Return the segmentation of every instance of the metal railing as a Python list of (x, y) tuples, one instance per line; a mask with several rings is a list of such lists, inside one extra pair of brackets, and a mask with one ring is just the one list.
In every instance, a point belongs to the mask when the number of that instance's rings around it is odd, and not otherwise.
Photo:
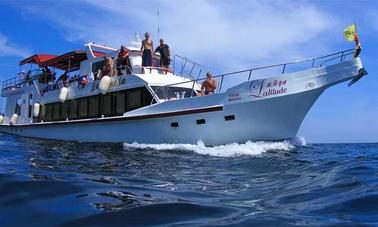
[[(224, 87), (224, 79), (229, 76), (236, 75), (245, 74), (247, 77), (247, 81), (251, 80), (251, 79), (255, 72), (264, 70), (269, 69), (278, 69), (280, 74), (285, 74), (291, 66), (305, 63), (309, 63), (311, 66), (305, 69), (313, 68), (322, 67), (328, 63), (333, 62), (337, 63), (345, 61), (348, 57), (354, 54), (355, 48), (346, 50), (327, 55), (319, 57), (300, 60), (277, 64), (265, 66), (249, 69), (222, 74), (214, 76), (212, 77), (220, 79), (219, 84), (216, 90), (216, 94), (222, 92), (222, 88)], [(198, 79), (193, 79), (189, 81), (176, 83), (167, 85), (161, 87), (161, 90), (165, 90), (164, 93), (168, 94), (169, 89), (173, 87), (177, 87), (184, 84), (192, 83), (192, 89), (190, 97), (196, 96), (195, 90), (196, 84), (199, 86), (198, 82), (206, 80), (206, 78), (196, 78)], [(165, 97), (166, 100), (170, 99), (170, 97)]]
[[(28, 85), (32, 85), (34, 81), (38, 81), (39, 84), (41, 79), (42, 79), (43, 73), (41, 69), (33, 69), (35, 70), (30, 70), (21, 76), (19, 75), (15, 77), (3, 81), (2, 86), (2, 94), (9, 92), (15, 92), (21, 88), (22, 88)], [(42, 86), (37, 89), (40, 89), (44, 91), (42, 92), (46, 92), (58, 89), (59, 85), (59, 82), (54, 80), (49, 83), (45, 82), (41, 82)], [(70, 77), (68, 83), (70, 84), (75, 82), (79, 80), (79, 76)], [(55, 79), (56, 72), (52, 72), (51, 74)]]
[(203, 75), (207, 71), (206, 67), (186, 57), (181, 56), (176, 54), (175, 56), (174, 54), (173, 62), (172, 67), (173, 65), (173, 71), (175, 75), (179, 75), (186, 78), (193, 80), (195, 79), (199, 79), (202, 73)]
[(37, 78), (37, 74), (38, 75), (42, 72), (38, 69), (33, 69), (35, 70), (30, 70), (26, 72), (18, 75), (14, 77), (3, 81), (2, 86), (2, 94), (7, 92), (14, 91), (15, 91), (27, 85), (29, 85), (33, 83), (33, 80)]

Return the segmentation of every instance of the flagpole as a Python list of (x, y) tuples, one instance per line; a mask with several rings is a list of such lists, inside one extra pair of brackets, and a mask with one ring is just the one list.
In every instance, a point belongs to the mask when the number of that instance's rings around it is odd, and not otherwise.
[(357, 30), (357, 24), (355, 20), (354, 23), (355, 27), (355, 31), (358, 35)]

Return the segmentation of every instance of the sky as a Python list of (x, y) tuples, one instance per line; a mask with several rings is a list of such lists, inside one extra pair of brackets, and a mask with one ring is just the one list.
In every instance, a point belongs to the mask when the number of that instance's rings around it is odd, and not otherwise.
[(159, 37), (163, 37), (174, 53), (190, 58), (212, 70), (215, 74), (236, 71), (271, 64), (325, 55), (354, 47), (353, 43), (346, 41), (343, 37), (343, 29), (356, 21), (362, 48), (361, 59), (369, 74), (351, 87), (347, 87), (346, 82), (330, 88), (319, 98), (306, 117), (297, 135), (302, 136), (310, 143), (331, 143), (378, 142), (378, 80), (377, 76), (378, 70), (378, 3), (374, 0), (366, 1), (317, 0), (313, 1), (299, 0), (284, 1), (280, 0), (249, 1), (245, 0), (137, 0), (129, 1), (115, 0), (56, 0), (0, 0), (0, 68), (0, 81), (12, 77), (19, 71), (18, 63), (22, 59), (35, 53), (62, 54), (70, 51), (83, 49), (85, 43), (93, 42), (117, 48), (122, 44), (127, 44), (134, 39), (136, 31), (141, 37), (148, 31), (157, 45)]

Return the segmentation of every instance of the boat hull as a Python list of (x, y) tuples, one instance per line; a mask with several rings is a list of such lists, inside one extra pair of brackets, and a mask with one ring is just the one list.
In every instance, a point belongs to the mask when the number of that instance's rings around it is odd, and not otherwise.
[[(109, 119), (101, 119), (51, 123), (26, 125), (4, 125), (0, 126), (2, 132), (28, 137), (73, 141), (90, 142), (165, 143), (187, 143), (194, 144), (201, 140), (206, 145), (217, 145), (235, 142), (242, 143), (247, 141), (268, 140), (281, 140), (294, 138), (306, 114), (316, 100), (323, 91), (323, 88), (281, 97), (211, 107), (166, 113), (157, 115), (144, 115), (136, 117), (121, 117)], [(205, 123), (197, 125), (197, 121), (203, 119)], [(176, 128), (174, 123), (179, 124)]]

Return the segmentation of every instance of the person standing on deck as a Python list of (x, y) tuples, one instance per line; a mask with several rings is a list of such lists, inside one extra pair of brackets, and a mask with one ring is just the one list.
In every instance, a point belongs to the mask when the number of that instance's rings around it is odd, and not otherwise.
[[(168, 45), (166, 44), (164, 44), (164, 40), (162, 39), (160, 39), (160, 45), (155, 49), (154, 53), (159, 52), (160, 54), (160, 67), (164, 69), (168, 69), (170, 64), (170, 50)], [(167, 71), (164, 72), (167, 73)]]
[(131, 66), (132, 68), (131, 63), (129, 57), (129, 49), (122, 45), (120, 49), (120, 51), (118, 55), (118, 59), (117, 63), (118, 67), (118, 75), (122, 75), (123, 74), (122, 70), (125, 70), (126, 74), (130, 74), (132, 73)]
[(152, 39), (150, 37), (148, 32), (145, 33), (145, 38), (142, 42), (141, 50), (142, 54), (142, 66), (144, 66), (148, 67), (152, 66), (152, 59), (153, 43)]

